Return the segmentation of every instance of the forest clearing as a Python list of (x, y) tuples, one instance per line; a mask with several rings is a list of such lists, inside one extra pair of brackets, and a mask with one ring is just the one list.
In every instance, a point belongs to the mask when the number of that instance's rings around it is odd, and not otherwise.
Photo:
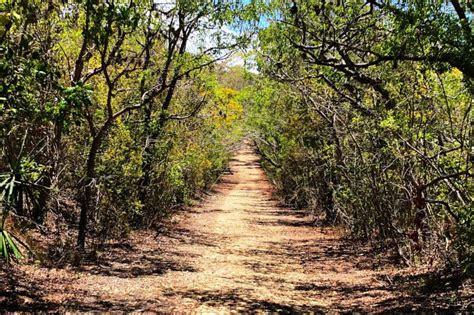
[(80, 0), (2, 0), (0, 10), (0, 312), (132, 312), (222, 314), (233, 313), (450, 313), (474, 311), (474, 5), (468, 0)]

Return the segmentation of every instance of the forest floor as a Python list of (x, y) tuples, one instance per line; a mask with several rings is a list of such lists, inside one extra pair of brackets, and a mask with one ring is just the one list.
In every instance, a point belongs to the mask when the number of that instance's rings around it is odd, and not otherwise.
[(429, 310), (451, 311), (468, 306), (469, 298), (473, 296), (472, 287), (455, 281), (432, 277), (424, 270), (397, 267), (381, 255), (374, 255), (369, 248), (345, 241), (340, 230), (315, 225), (315, 218), (306, 212), (296, 211), (280, 206), (264, 173), (258, 162), (258, 157), (245, 145), (236, 155), (230, 166), (232, 173), (224, 175), (206, 200), (177, 216), (157, 232), (135, 232), (126, 242), (118, 241), (111, 242), (97, 254), (97, 258), (78, 267), (49, 268), (32, 265), (17, 265), (12, 272), (3, 271), (0, 292), (0, 309), (8, 311), (145, 311), (169, 313), (213, 313), (250, 312), (307, 313), (359, 311), (384, 313)]

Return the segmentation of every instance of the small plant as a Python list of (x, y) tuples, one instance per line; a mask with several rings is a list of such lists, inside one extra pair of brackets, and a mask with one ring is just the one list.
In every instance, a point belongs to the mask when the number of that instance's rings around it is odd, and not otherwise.
[(16, 237), (6, 231), (5, 226), (6, 219), (8, 218), (12, 209), (22, 210), (22, 194), (28, 194), (32, 201), (34, 196), (31, 190), (29, 189), (33, 179), (39, 177), (38, 169), (37, 165), (31, 162), (24, 150), (27, 133), (25, 133), (18, 155), (10, 159), (10, 170), (0, 175), (0, 196), (2, 211), (0, 221), (0, 254), (8, 263), (12, 258), (18, 260), (22, 258), (22, 255), (17, 244), (25, 245)]
[(0, 254), (8, 263), (11, 258), (17, 259), (17, 260), (22, 258), (21, 253), (16, 243), (16, 238), (9, 234), (4, 228), (6, 219), (8, 215), (12, 200), (14, 195), (15, 185), (15, 177), (11, 175), (8, 174), (1, 176), (5, 178), (0, 184), (0, 188), (2, 191), (0, 196), (3, 202), (3, 211), (1, 219), (0, 236)]
[(11, 235), (5, 230), (2, 227), (0, 230), (0, 254), (7, 262), (8, 263), (12, 258), (16, 260), (18, 260), (22, 258), (23, 257), (16, 243), (17, 243), (17, 239)]

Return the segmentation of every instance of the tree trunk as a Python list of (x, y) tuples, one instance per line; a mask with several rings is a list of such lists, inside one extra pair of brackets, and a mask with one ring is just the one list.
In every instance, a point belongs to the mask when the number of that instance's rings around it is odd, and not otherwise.
[(39, 224), (43, 224), (46, 214), (48, 210), (48, 203), (51, 197), (51, 188), (53, 184), (53, 179), (57, 171), (60, 162), (62, 157), (62, 140), (64, 124), (64, 117), (61, 117), (56, 121), (54, 131), (54, 144), (51, 152), (53, 153), (49, 154), (48, 162), (50, 160), (49, 169), (43, 176), (39, 184), (42, 186), (39, 191), (38, 201), (33, 205), (33, 209), (32, 216), (34, 221)]
[[(21, 184), (16, 186), (14, 190), (15, 202), (16, 213), (21, 216), (25, 215), (24, 214), (23, 197), (23, 188)], [(15, 180), (19, 182), (21, 181), (21, 176), (18, 174), (15, 175)]]
[(323, 208), (325, 215), (325, 220), (324, 220), (326, 224), (333, 224), (336, 218), (336, 214), (334, 210), (334, 204), (333, 193), (334, 193), (330, 179), (329, 177), (324, 174), (320, 177), (322, 178), (321, 182), (321, 186), (322, 192), (321, 196)]
[(85, 248), (85, 240), (86, 238), (89, 210), (93, 192), (92, 188), (93, 182), (95, 175), (95, 162), (96, 158), (101, 142), (101, 132), (93, 139), (89, 153), (86, 168), (86, 177), (79, 186), (80, 202), (81, 211), (80, 213), (79, 228), (77, 242), (77, 248), (82, 252)]
[[(146, 139), (143, 154), (143, 158), (141, 167), (142, 173), (139, 183), (139, 195), (138, 197), (142, 205), (145, 206), (148, 200), (148, 188), (150, 184), (151, 180), (152, 166), (152, 159), (154, 142), (153, 133), (150, 125), (151, 119), (151, 105), (146, 108), (145, 113), (145, 124), (144, 131)], [(135, 220), (138, 225), (142, 218), (136, 218)]]
[(50, 198), (50, 193), (49, 189), (51, 186), (51, 174), (49, 173), (41, 180), (40, 185), (42, 186), (39, 191), (39, 194), (37, 202), (33, 207), (33, 211), (32, 215), (35, 222), (39, 224), (43, 224), (47, 208), (47, 205)]

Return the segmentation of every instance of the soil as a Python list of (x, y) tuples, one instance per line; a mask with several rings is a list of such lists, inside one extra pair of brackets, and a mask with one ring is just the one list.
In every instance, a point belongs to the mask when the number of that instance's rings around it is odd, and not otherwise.
[[(404, 268), (394, 265), (381, 254), (375, 255), (368, 247), (346, 241), (340, 229), (318, 226), (316, 218), (307, 212), (289, 209), (280, 205), (264, 172), (250, 147), (244, 145), (230, 163), (230, 172), (223, 177), (206, 200), (178, 215), (159, 231), (135, 232), (128, 239), (111, 241), (94, 259), (83, 263), (80, 267), (47, 268), (35, 265), (18, 265), (11, 269), (2, 267), (0, 285), (0, 309), (7, 311), (49, 311), (53, 312), (76, 311), (104, 311), (226, 314), (235, 312), (256, 313), (278, 313), (367, 312), (388, 313), (438, 310), (443, 311), (470, 310), (469, 300), (473, 295), (472, 286), (467, 281), (456, 283), (451, 279), (433, 278), (429, 270)], [(430, 285), (434, 283), (442, 286), (440, 291)]]

